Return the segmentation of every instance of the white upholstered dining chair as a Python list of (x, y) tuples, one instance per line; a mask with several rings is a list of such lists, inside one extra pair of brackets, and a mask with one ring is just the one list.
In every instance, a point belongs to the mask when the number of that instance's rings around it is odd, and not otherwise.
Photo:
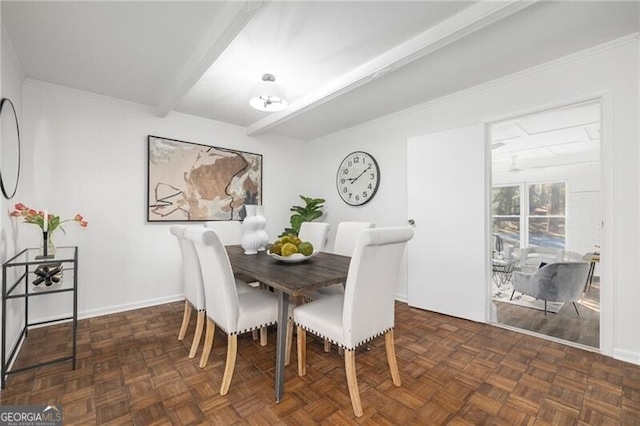
[(179, 340), (183, 340), (187, 330), (192, 308), (197, 309), (197, 318), (196, 327), (189, 354), (189, 358), (193, 358), (197, 350), (201, 337), (204, 324), (205, 312), (205, 306), (204, 291), (200, 269), (200, 265), (193, 244), (185, 238), (184, 232), (187, 226), (177, 226), (170, 226), (170, 231), (178, 240), (182, 261), (181, 272), (185, 298), (183, 318), (178, 337)]
[(234, 245), (241, 244), (242, 234), (242, 223), (239, 221), (208, 221), (203, 225), (207, 228), (215, 230), (219, 237), (223, 245)]
[(226, 364), (220, 391), (220, 395), (225, 395), (229, 389), (235, 367), (237, 351), (237, 335), (277, 323), (278, 303), (276, 295), (267, 291), (255, 289), (241, 294), (237, 289), (227, 253), (217, 233), (213, 230), (202, 227), (195, 228), (191, 227), (185, 231), (185, 236), (193, 243), (200, 262), (204, 287), (206, 308), (207, 326), (204, 347), (200, 363), (201, 368), (205, 366), (213, 344), (216, 324), (228, 337), (228, 342)]
[[(364, 230), (373, 228), (376, 226), (371, 222), (349, 221), (339, 222), (336, 233), (333, 250), (333, 253), (345, 256), (352, 256), (358, 239), (360, 235)], [(312, 292), (308, 295), (310, 299), (319, 299), (328, 296), (338, 294), (344, 294), (344, 284), (340, 283), (318, 289)], [(329, 340), (325, 340), (324, 345), (325, 352), (330, 352), (331, 348), (331, 344)], [(342, 352), (339, 347), (339, 352)]]
[[(183, 340), (187, 330), (192, 308), (195, 308), (197, 312), (197, 320), (191, 347), (189, 353), (189, 358), (194, 358), (197, 351), (204, 327), (205, 312), (206, 308), (204, 288), (199, 260), (194, 246), (192, 242), (185, 237), (185, 230), (189, 227), (184, 225), (175, 225), (170, 228), (170, 232), (177, 238), (181, 254), (182, 262), (182, 279), (185, 297), (185, 301), (183, 318), (178, 337), (179, 340)], [(235, 279), (237, 290), (239, 293), (252, 291), (252, 288), (242, 280)], [(264, 335), (265, 342), (262, 346), (266, 345), (266, 329), (261, 331)]]
[[(358, 239), (361, 233), (365, 230), (373, 228), (375, 225), (371, 222), (360, 222), (351, 221), (347, 222), (340, 222), (338, 225), (334, 245), (333, 253), (345, 256), (352, 256)], [(336, 284), (331, 286), (321, 288), (313, 292), (310, 297), (314, 299), (320, 298), (329, 295), (344, 293), (344, 284)]]
[(394, 347), (395, 294), (401, 262), (407, 242), (413, 237), (413, 229), (406, 227), (368, 229), (362, 232), (355, 247), (350, 265), (344, 294), (335, 294), (296, 307), (293, 312), (294, 321), (297, 327), (298, 374), (303, 377), (306, 373), (306, 331), (333, 342), (344, 349), (346, 376), (354, 413), (357, 417), (361, 417), (363, 413), (357, 382), (355, 360), (355, 348), (379, 336), (384, 334), (387, 357), (393, 383), (397, 386), (401, 385)]
[(371, 222), (344, 221), (338, 224), (336, 231), (336, 235), (334, 243), (333, 253), (346, 256), (352, 256), (359, 236), (362, 231), (373, 228), (375, 225)]
[(330, 230), (330, 224), (323, 222), (302, 222), (298, 235), (301, 240), (310, 242), (313, 246), (315, 251), (322, 251), (325, 249), (327, 237)]
[[(206, 221), (204, 224), (206, 228), (215, 230), (219, 237), (223, 245), (237, 245), (241, 244), (242, 236), (242, 222), (226, 220), (227, 221)], [(260, 344), (265, 347), (267, 343), (267, 330), (266, 327), (259, 330)], [(241, 281), (246, 283), (250, 282), (246, 277), (238, 276), (235, 281)], [(258, 329), (252, 332), (255, 341), (258, 337)], [(256, 287), (259, 283), (252, 284)]]

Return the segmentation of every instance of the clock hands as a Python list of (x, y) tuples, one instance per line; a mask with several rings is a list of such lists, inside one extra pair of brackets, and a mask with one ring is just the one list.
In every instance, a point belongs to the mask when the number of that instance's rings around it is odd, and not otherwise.
[(366, 172), (370, 169), (371, 169), (371, 164), (369, 164), (369, 166), (365, 169), (357, 176), (354, 178), (350, 178), (346, 179), (349, 180), (352, 185), (359, 177), (360, 177)]

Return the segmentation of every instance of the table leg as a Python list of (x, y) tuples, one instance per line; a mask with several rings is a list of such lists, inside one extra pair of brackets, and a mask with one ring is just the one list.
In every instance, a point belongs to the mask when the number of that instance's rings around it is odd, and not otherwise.
[(284, 390), (284, 376), (285, 366), (286, 344), (286, 340), (288, 316), (289, 294), (285, 292), (278, 290), (278, 316), (277, 333), (276, 356), (275, 392), (275, 399), (278, 404), (282, 398)]
[(595, 262), (590, 262), (590, 266), (587, 277), (584, 289), (584, 293), (588, 292), (590, 289), (595, 267)]

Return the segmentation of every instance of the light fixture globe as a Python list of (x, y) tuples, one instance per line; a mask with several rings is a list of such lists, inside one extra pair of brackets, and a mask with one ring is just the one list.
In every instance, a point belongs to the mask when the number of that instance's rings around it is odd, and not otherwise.
[(284, 90), (275, 81), (275, 76), (267, 73), (262, 75), (262, 81), (253, 85), (250, 92), (250, 105), (257, 110), (270, 112), (279, 111), (285, 109), (288, 104), (286, 100)]

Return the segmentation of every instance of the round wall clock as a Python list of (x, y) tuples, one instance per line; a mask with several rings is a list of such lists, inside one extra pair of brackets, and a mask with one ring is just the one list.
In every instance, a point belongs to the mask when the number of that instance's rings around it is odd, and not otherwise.
[(371, 200), (375, 195), (378, 189), (380, 181), (380, 172), (379, 167), (375, 159), (370, 154), (360, 151), (356, 151), (346, 156), (341, 163), (337, 172), (336, 181), (337, 191), (344, 202), (350, 205), (357, 206), (365, 204)]

